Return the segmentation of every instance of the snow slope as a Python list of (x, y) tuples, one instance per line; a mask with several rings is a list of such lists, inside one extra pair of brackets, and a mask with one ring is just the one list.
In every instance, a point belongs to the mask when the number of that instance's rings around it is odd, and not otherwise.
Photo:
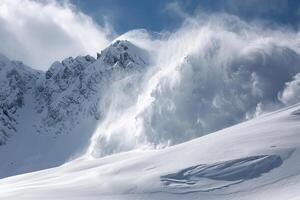
[(254, 119), (187, 142), (159, 150), (150, 150), (146, 151), (136, 150), (117, 154), (97, 159), (80, 158), (67, 163), (59, 167), (11, 177), (0, 180), (0, 199), (28, 199), (32, 200), (37, 199), (136, 199), (210, 199), (263, 200), (267, 199), (278, 200), (295, 200), (300, 199), (300, 104), (271, 113), (262, 115)]

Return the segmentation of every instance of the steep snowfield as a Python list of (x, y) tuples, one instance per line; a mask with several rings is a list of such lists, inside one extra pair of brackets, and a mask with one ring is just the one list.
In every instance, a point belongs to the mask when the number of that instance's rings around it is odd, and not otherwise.
[(233, 199), (240, 200), (244, 199), (259, 200), (271, 199), (276, 200), (295, 200), (300, 199), (300, 104), (268, 114), (262, 115), (254, 119), (178, 145), (159, 150), (136, 150), (117, 154), (97, 159), (90, 159), (83, 157), (67, 163), (59, 167), (7, 178), (0, 180), (0, 199), (8, 200), (13, 199), (52, 199), (165, 199)]

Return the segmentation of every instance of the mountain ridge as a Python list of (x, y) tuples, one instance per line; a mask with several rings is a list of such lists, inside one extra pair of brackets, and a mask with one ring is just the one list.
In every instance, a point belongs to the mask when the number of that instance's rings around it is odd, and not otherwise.
[[(0, 177), (15, 173), (12, 169), (10, 173), (6, 172), (11, 163), (15, 163), (13, 168), (22, 168), (17, 173), (21, 173), (27, 170), (34, 170), (39, 169), (41, 164), (44, 168), (61, 164), (71, 157), (72, 155), (83, 151), (88, 144), (94, 128), (98, 122), (103, 117), (99, 103), (105, 89), (109, 87), (111, 83), (127, 76), (123, 71), (129, 71), (133, 73), (143, 70), (147, 64), (145, 59), (136, 54), (140, 49), (127, 41), (116, 41), (100, 53), (96, 59), (91, 56), (79, 56), (75, 58), (69, 57), (60, 62), (54, 62), (46, 72), (35, 70), (28, 67), (22, 63), (17, 61), (11, 61), (4, 56), (0, 57), (1, 94), (0, 99), (0, 129), (0, 156), (2, 160), (0, 167)], [(44, 150), (39, 147), (39, 140), (31, 142), (24, 138), (24, 134), (30, 137), (42, 138), (43, 137), (56, 138), (67, 137), (62, 139), (62, 141), (73, 137), (83, 140), (70, 145), (69, 150), (63, 150), (63, 144), (57, 145), (64, 152), (60, 153), (54, 143), (63, 143), (61, 142), (49, 141), (48, 145), (46, 141), (41, 143), (46, 146)], [(26, 169), (26, 164), (22, 163), (22, 155), (28, 159), (32, 158), (35, 163)], [(47, 160), (51, 156), (53, 163), (46, 167)], [(20, 149), (19, 154), (7, 151), (14, 151), (13, 148)], [(26, 148), (36, 148), (37, 152), (26, 150)], [(11, 157), (7, 156), (3, 156), (4, 153), (13, 155)], [(56, 160), (54, 153), (58, 155)], [(19, 147), (10, 147), (15, 145)]]

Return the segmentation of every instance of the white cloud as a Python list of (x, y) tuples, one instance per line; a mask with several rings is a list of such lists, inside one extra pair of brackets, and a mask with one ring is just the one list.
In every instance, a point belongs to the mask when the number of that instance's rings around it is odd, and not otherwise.
[(67, 1), (62, 4), (53, 1), (15, 0), (0, 0), (0, 52), (12, 59), (20, 60), (29, 65), (39, 69), (47, 69), (52, 62), (56, 60), (60, 60), (66, 57), (75, 56), (82, 54), (90, 54), (94, 55), (108, 44), (111, 31), (108, 26), (102, 27), (98, 25), (88, 16), (78, 10)]
[(286, 86), (282, 93), (279, 94), (279, 97), (280, 101), (286, 105), (291, 105), (300, 102), (300, 73), (299, 73), (295, 75), (292, 81), (286, 83)]

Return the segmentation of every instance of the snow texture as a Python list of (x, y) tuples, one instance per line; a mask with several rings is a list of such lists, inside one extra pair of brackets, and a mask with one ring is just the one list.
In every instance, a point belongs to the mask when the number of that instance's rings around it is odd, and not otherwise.
[(181, 199), (190, 200), (194, 199), (227, 200), (251, 200), (255, 199), (290, 200), (299, 199), (300, 175), (299, 155), (300, 151), (299, 116), (300, 104), (271, 113), (262, 115), (257, 118), (187, 142), (160, 150), (150, 150), (146, 151), (136, 150), (117, 154), (97, 159), (89, 159), (82, 157), (69, 162), (59, 167), (11, 177), (0, 180), (0, 198), (8, 200), (27, 199), (33, 200), (42, 199), (48, 200), (61, 199), (104, 199), (109, 200), (114, 199)]

